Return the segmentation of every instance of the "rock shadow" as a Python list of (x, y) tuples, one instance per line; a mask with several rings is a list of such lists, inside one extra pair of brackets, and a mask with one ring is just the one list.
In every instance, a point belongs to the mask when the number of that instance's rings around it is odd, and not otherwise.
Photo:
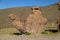
[(57, 30), (46, 30), (44, 31), (49, 31), (53, 33), (55, 33), (59, 31)]

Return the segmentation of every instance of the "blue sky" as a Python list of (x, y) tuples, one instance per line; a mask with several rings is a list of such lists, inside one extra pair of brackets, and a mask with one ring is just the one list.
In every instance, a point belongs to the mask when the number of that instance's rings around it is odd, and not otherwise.
[(52, 4), (56, 2), (58, 2), (58, 0), (0, 0), (0, 9), (10, 8), (14, 7), (18, 7), (29, 6), (46, 6)]

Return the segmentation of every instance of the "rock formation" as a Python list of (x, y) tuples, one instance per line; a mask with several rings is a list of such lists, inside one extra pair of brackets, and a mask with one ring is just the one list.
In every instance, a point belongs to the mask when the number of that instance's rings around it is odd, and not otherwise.
[(25, 23), (27, 31), (26, 29), (26, 31), (34, 34), (36, 33), (40, 33), (44, 31), (45, 25), (47, 23), (47, 19), (43, 17), (40, 11), (39, 12), (39, 7), (33, 7), (31, 8), (32, 10), (32, 14), (28, 14), (30, 15), (28, 16)]
[(9, 18), (11, 21), (13, 26), (18, 30), (23, 33), (25, 32), (25, 28), (24, 23), (23, 24), (20, 20), (20, 18), (13, 14), (9, 14)]
[(60, 9), (60, 0), (57, 4), (58, 8), (59, 11)]
[(44, 17), (43, 16), (41, 12), (39, 11), (39, 7), (32, 7), (31, 10), (32, 10), (32, 14), (29, 14), (29, 15), (26, 19), (24, 23), (21, 23), (20, 18), (13, 14), (10, 14), (9, 17), (12, 21), (12, 23), (16, 29), (20, 30), (21, 31), (22, 30), (24, 32), (28, 32), (32, 34), (35, 34), (43, 32), (46, 24), (47, 23), (47, 19)]
[(60, 16), (58, 19), (57, 17), (57, 22), (58, 28), (58, 32), (60, 32)]

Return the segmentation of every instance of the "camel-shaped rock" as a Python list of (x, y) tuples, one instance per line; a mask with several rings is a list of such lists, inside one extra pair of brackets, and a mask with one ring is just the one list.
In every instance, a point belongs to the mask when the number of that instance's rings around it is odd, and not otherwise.
[(41, 12), (39, 11), (39, 7), (32, 7), (31, 10), (32, 10), (32, 14), (28, 14), (30, 15), (27, 17), (25, 22), (23, 23), (20, 21), (19, 17), (15, 16), (17, 15), (11, 14), (10, 13), (9, 17), (12, 21), (12, 23), (15, 27), (16, 29), (21, 30), (24, 32), (28, 32), (32, 34), (35, 34), (43, 32), (46, 24), (47, 23), (47, 19), (46, 18), (42, 16)]

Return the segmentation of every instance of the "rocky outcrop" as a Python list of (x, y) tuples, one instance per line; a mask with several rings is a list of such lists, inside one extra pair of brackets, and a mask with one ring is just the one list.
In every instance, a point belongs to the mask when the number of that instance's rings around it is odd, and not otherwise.
[(26, 20), (25, 25), (26, 23), (26, 30), (29, 32), (34, 34), (35, 33), (40, 33), (44, 31), (45, 25), (47, 23), (47, 19), (46, 18), (41, 15), (43, 14), (39, 11), (39, 7), (34, 7), (30, 8), (32, 9), (32, 14), (29, 14), (29, 15)]
[(24, 23), (23, 24), (20, 20), (20, 18), (13, 14), (9, 14), (9, 19), (11, 20), (12, 24), (15, 28), (21, 32), (25, 33), (23, 32), (25, 32), (25, 28)]
[(58, 31), (59, 33), (60, 31), (60, 17), (57, 18), (57, 19)]
[(60, 2), (57, 3), (58, 9), (59, 11), (60, 9)]
[(29, 15), (26, 19), (24, 23), (20, 23), (22, 22), (20, 21), (19, 17), (15, 16), (17, 15), (11, 14), (10, 13), (9, 17), (12, 21), (12, 23), (15, 27), (15, 28), (19, 30), (23, 30), (23, 32), (28, 32), (34, 34), (40, 33), (44, 31), (45, 26), (47, 22), (47, 19), (44, 17), (43, 16), (41, 12), (39, 11), (39, 7), (33, 7), (31, 8), (32, 10), (32, 14), (29, 14)]

